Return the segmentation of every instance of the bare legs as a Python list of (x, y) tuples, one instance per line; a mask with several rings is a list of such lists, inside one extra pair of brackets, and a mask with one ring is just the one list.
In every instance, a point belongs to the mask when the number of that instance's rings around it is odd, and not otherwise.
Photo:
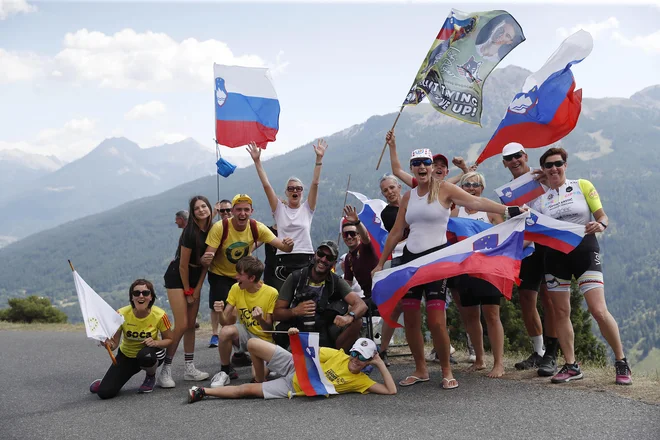
[(200, 301), (198, 300), (190, 304), (188, 304), (183, 293), (183, 289), (167, 289), (168, 298), (174, 319), (173, 341), (167, 349), (167, 357), (174, 357), (182, 336), (184, 340), (184, 349), (185, 353), (194, 353), (195, 333), (194, 325), (198, 312)]

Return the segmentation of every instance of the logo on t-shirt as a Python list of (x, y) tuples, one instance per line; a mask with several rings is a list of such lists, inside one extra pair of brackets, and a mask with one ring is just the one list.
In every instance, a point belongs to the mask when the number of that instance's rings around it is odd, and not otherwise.
[(238, 261), (249, 253), (249, 247), (247, 243), (241, 242), (236, 242), (228, 246), (225, 251), (225, 255), (228, 261), (233, 264), (236, 264)]

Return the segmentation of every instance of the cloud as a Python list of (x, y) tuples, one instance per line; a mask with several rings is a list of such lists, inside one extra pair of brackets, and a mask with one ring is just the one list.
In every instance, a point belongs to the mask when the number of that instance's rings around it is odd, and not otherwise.
[(14, 15), (20, 13), (29, 13), (34, 12), (38, 9), (36, 6), (28, 4), (27, 0), (0, 0), (0, 21), (7, 19), (9, 16)]
[(142, 104), (138, 104), (125, 114), (125, 119), (130, 120), (149, 119), (164, 114), (166, 111), (166, 105), (160, 101), (155, 100)]
[(606, 20), (601, 22), (590, 22), (586, 24), (579, 24), (568, 30), (562, 27), (557, 29), (557, 35), (563, 39), (576, 32), (581, 29), (583, 29), (588, 32), (596, 39), (605, 32), (619, 28), (619, 22), (616, 17), (611, 17)]
[(24, 52), (9, 52), (0, 48), (0, 74), (0, 84), (5, 83), (27, 80), (31, 80), (42, 74), (42, 70), (45, 60), (34, 53)]
[(624, 36), (621, 32), (615, 31), (612, 36), (612, 39), (616, 41), (623, 46), (640, 48), (646, 52), (653, 54), (660, 54), (660, 30), (647, 35), (642, 36), (638, 35), (631, 38)]

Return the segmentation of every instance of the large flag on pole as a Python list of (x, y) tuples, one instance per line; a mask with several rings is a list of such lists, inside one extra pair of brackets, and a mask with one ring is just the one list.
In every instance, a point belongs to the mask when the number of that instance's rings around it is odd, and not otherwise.
[(518, 142), (526, 148), (536, 148), (546, 146), (561, 139), (573, 130), (577, 123), (581, 110), (582, 90), (575, 90), (576, 84), (570, 67), (580, 62), (589, 55), (593, 47), (593, 38), (588, 32), (581, 30), (567, 38), (546, 62), (541, 69), (528, 77), (523, 85), (521, 93), (516, 94), (497, 129), (481, 154), (476, 161), (477, 165), (490, 157), (501, 154), (504, 146), (511, 142)]
[(306, 333), (302, 332), (294, 335), (289, 335), (291, 351), (293, 358), (298, 383), (306, 396), (314, 396), (321, 395), (338, 394), (333, 385), (326, 377), (320, 363), (319, 333)]
[(499, 10), (471, 13), (467, 13), (452, 9), (426, 56), (417, 74), (403, 105), (417, 105), (427, 95), (432, 106), (441, 113), (463, 121), (479, 125), (482, 111), (482, 90), (484, 82), (490, 73), (506, 55), (525, 39), (522, 29), (515, 19), (508, 12)]
[(108, 339), (112, 338), (124, 321), (123, 317), (100, 297), (82, 278), (74, 269), (73, 277), (86, 331), (87, 337), (94, 340), (104, 342)]
[(261, 148), (266, 148), (267, 143), (275, 141), (279, 126), (280, 105), (267, 69), (214, 64), (215, 94), (216, 143), (230, 147), (237, 147), (245, 145), (253, 141)]

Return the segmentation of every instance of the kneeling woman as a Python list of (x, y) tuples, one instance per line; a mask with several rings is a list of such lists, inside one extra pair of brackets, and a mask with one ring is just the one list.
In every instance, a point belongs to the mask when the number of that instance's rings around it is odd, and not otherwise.
[(165, 347), (169, 346), (172, 341), (172, 334), (170, 322), (165, 311), (153, 304), (156, 298), (153, 284), (149, 281), (140, 278), (132, 283), (129, 289), (129, 305), (118, 310), (125, 320), (112, 339), (105, 341), (113, 351), (119, 345), (116, 358), (118, 364), (110, 366), (103, 379), (95, 380), (90, 386), (90, 391), (97, 394), (102, 399), (114, 398), (126, 382), (133, 376), (142, 370), (147, 373), (143, 383), (139, 388), (138, 393), (147, 393), (153, 390), (156, 380), (156, 370), (165, 357)]

